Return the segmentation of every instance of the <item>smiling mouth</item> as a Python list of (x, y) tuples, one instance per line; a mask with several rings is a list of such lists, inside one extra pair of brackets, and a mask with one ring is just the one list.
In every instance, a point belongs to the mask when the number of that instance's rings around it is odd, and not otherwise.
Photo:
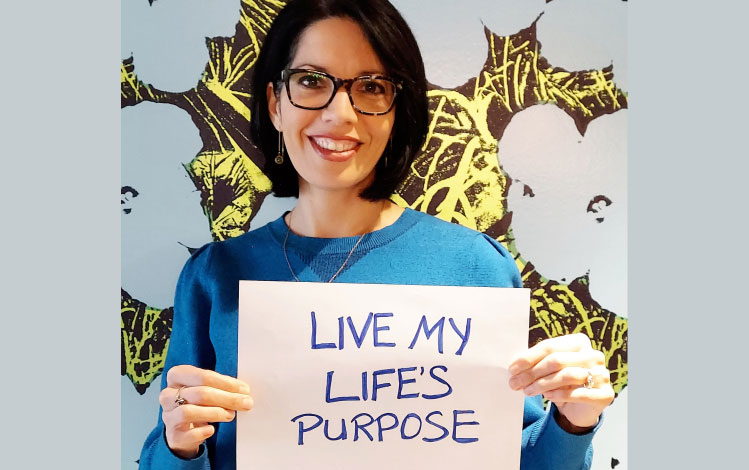
[(330, 161), (339, 162), (347, 161), (355, 154), (361, 143), (353, 140), (340, 140), (323, 137), (308, 137), (314, 149), (325, 159)]

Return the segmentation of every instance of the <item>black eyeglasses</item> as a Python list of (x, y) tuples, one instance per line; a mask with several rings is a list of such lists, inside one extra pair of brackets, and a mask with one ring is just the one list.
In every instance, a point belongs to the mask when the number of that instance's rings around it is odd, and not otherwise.
[(324, 72), (307, 69), (284, 69), (281, 73), (281, 80), (285, 83), (288, 97), (293, 105), (302, 109), (315, 110), (323, 109), (329, 105), (340, 87), (345, 87), (352, 107), (359, 113), (367, 115), (380, 115), (387, 114), (393, 107), (397, 93), (402, 89), (401, 83), (383, 75), (366, 75), (348, 79), (341, 79)]

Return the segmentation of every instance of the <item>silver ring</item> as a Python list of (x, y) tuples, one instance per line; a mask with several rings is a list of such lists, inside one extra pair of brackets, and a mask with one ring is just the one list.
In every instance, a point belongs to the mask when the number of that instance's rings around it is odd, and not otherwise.
[(585, 388), (590, 389), (594, 387), (594, 379), (592, 374), (590, 370), (587, 370), (588, 374), (585, 382), (582, 386)]
[(183, 405), (187, 403), (186, 399), (181, 396), (181, 391), (185, 386), (183, 385), (178, 388), (174, 403), (178, 406), (179, 406)]

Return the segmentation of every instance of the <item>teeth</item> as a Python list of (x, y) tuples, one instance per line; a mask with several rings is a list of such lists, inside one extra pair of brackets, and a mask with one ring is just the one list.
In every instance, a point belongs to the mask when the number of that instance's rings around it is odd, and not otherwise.
[(325, 149), (337, 152), (341, 152), (351, 150), (355, 148), (359, 144), (355, 142), (348, 140), (342, 140), (340, 141), (327, 138), (319, 138), (315, 137), (314, 140), (316, 144)]

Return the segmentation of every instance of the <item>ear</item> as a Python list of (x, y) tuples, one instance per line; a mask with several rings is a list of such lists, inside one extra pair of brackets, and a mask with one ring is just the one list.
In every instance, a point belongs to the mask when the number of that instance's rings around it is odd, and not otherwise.
[(281, 131), (280, 103), (274, 91), (273, 83), (268, 83), (266, 90), (267, 99), (268, 105), (268, 110), (270, 118), (275, 128), (279, 131)]

